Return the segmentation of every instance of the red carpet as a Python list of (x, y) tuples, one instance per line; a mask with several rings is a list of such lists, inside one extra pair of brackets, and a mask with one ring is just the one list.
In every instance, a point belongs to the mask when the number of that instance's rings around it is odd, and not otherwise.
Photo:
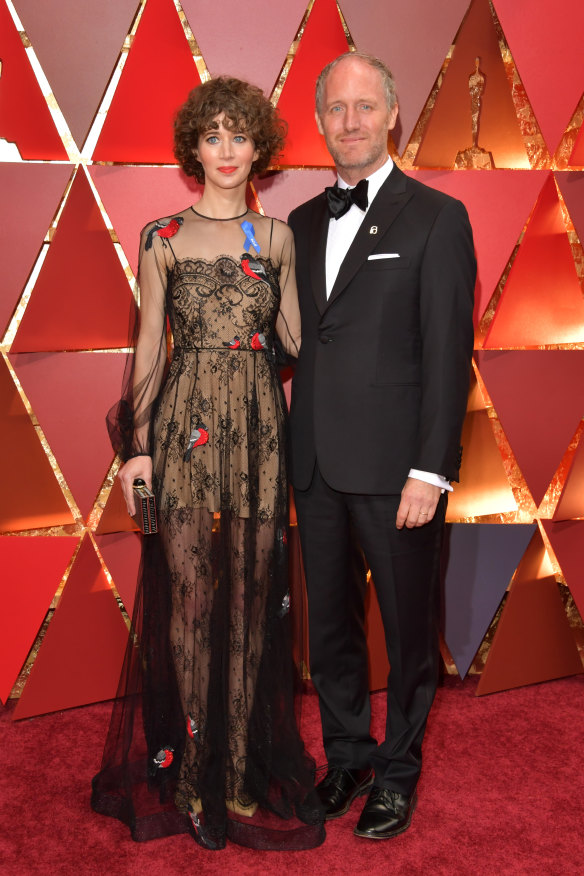
[[(353, 837), (352, 830), (363, 802), (356, 803), (348, 815), (328, 825), (326, 843), (317, 850), (296, 853), (256, 852), (231, 845), (217, 854), (203, 851), (186, 835), (144, 844), (133, 844), (124, 825), (93, 813), (89, 807), (90, 780), (99, 765), (110, 706), (102, 704), (12, 723), (10, 706), (0, 710), (0, 751), (3, 759), (0, 777), (0, 873), (4, 876), (79, 874), (161, 876), (211, 874), (327, 874), (386, 874), (472, 876), (584, 873), (583, 831), (584, 825), (584, 680), (581, 676), (475, 699), (476, 681), (447, 678), (437, 697), (426, 736), (424, 773), (419, 787), (419, 803), (410, 830), (393, 840), (374, 842)], [(305, 741), (319, 763), (323, 762), (315, 696), (311, 694), (304, 699), (303, 729)], [(374, 733), (382, 727), (383, 694), (374, 696)]]

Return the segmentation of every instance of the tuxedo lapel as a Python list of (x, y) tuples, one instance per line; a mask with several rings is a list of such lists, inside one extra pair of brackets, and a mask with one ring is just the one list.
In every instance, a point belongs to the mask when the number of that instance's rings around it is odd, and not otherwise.
[(329, 213), (326, 199), (324, 195), (316, 205), (313, 211), (311, 223), (309, 247), (311, 284), (317, 307), (321, 314), (327, 306), (326, 283), (326, 249), (329, 221)]
[(407, 177), (395, 165), (388, 178), (381, 188), (371, 204), (357, 233), (341, 265), (328, 301), (328, 305), (338, 297), (350, 282), (374, 249), (377, 243), (395, 220), (412, 195), (407, 192)]

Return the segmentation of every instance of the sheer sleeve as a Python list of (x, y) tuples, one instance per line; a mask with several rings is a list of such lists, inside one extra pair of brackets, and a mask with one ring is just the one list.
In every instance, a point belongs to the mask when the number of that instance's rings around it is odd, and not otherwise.
[(279, 311), (276, 322), (276, 331), (286, 353), (296, 358), (299, 352), (301, 341), (301, 325), (295, 271), (295, 258), (294, 239), (290, 228), (282, 223), (278, 223), (278, 242), (281, 246), (280, 261), (280, 288), (281, 294)]
[(138, 281), (140, 292), (140, 310), (135, 312), (133, 318), (132, 343), (135, 347), (134, 355), (129, 357), (124, 383), (123, 398), (108, 414), (108, 427), (113, 447), (125, 461), (133, 456), (152, 453), (151, 438), (151, 425), (154, 406), (162, 381), (167, 359), (165, 298), (167, 269), (165, 255), (168, 245), (153, 232), (154, 225), (144, 228), (141, 236)]

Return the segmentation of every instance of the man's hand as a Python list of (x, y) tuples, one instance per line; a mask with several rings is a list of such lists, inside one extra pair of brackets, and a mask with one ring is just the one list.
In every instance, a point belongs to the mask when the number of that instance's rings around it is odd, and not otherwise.
[(407, 528), (421, 527), (433, 518), (441, 493), (440, 487), (425, 482), (409, 476), (401, 493), (401, 499), (396, 518), (396, 527), (401, 530), (405, 524)]

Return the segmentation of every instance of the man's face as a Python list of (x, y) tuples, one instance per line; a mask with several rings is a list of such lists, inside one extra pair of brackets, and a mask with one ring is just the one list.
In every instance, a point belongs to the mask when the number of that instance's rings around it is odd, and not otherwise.
[(348, 58), (338, 63), (326, 78), (323, 99), (322, 116), (316, 115), (319, 131), (324, 135), (327, 146), (343, 179), (351, 185), (368, 176), (384, 164), (386, 159), (388, 131), (395, 126), (398, 110), (397, 104), (390, 112), (387, 105), (380, 72), (361, 60)]

